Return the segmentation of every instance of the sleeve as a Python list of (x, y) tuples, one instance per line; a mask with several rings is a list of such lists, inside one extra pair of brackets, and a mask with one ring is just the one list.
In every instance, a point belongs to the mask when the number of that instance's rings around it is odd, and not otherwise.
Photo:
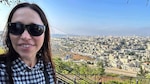
[(54, 74), (52, 66), (51, 68), (51, 63), (48, 63), (47, 65), (47, 69), (50, 81), (50, 84), (54, 84)]
[(6, 84), (8, 81), (8, 76), (5, 69), (6, 69), (4, 64), (1, 64), (0, 62), (0, 84)]

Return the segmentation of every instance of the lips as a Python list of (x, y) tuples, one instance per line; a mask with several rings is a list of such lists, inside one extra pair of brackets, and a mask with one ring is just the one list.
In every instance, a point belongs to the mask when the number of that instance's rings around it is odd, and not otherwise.
[(24, 44), (19, 44), (20, 47), (24, 48), (28, 48), (34, 45), (32, 44), (26, 44), (22, 43)]
[(31, 45), (26, 44), (28, 45), (21, 45), (22, 47), (27, 48)]

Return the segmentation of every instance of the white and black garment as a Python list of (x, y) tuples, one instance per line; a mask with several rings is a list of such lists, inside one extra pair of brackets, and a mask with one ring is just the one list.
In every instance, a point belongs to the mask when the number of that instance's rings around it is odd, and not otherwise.
[[(36, 64), (33, 68), (28, 67), (20, 58), (18, 58), (12, 62), (11, 69), (13, 84), (54, 84), (53, 69), (51, 67), (51, 63), (49, 63), (44, 66), (44, 64), (43, 60), (39, 58)], [(9, 76), (6, 70), (6, 65), (4, 61), (0, 61), (0, 84), (9, 84), (11, 83), (7, 81), (10, 81)]]

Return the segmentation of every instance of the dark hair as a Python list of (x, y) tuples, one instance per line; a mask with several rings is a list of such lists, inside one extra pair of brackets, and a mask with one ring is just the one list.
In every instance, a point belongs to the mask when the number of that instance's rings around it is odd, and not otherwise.
[[(41, 48), (38, 52), (38, 53), (42, 54), (42, 57), (44, 61), (44, 63), (46, 63), (50, 62), (53, 69), (54, 81), (56, 82), (55, 72), (54, 65), (52, 61), (51, 47), (50, 44), (50, 31), (48, 22), (46, 17), (44, 13), (41, 8), (37, 5), (35, 4), (26, 3), (22, 3), (17, 5), (12, 9), (12, 10), (9, 15), (7, 23), (10, 22), (11, 22), (11, 20), (13, 16), (13, 15), (17, 9), (27, 7), (37, 12), (39, 15), (42, 21), (46, 28), (45, 33), (44, 42)], [(5, 43), (8, 50), (7, 51), (6, 55), (8, 59), (11, 62), (17, 58), (18, 58), (19, 55), (18, 54), (14, 49), (12, 46), (11, 41), (9, 36), (8, 27), (6, 30), (6, 34)]]

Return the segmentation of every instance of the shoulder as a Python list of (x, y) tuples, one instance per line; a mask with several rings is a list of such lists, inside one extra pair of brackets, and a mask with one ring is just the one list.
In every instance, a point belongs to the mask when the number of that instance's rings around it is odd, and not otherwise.
[(4, 64), (6, 61), (6, 55), (5, 54), (1, 54), (0, 57), (0, 64)]
[(50, 62), (46, 64), (46, 70), (47, 70), (49, 74), (53, 74), (54, 69), (51, 63)]
[(55, 71), (51, 63), (49, 63), (51, 62), (47, 63), (47, 70), (49, 77), (50, 80), (51, 78), (50, 83), (53, 83), (55, 80), (55, 72), (53, 71)]
[(53, 76), (55, 73), (55, 69), (50, 62), (49, 64), (48, 62), (47, 66), (47, 70), (49, 75)]
[(8, 75), (6, 71), (6, 67), (5, 63), (6, 61), (6, 57), (4, 55), (0, 55), (0, 83), (5, 84), (6, 84), (6, 81), (8, 81)]
[(5, 71), (6, 65), (5, 64), (6, 60), (6, 56), (3, 54), (1, 55), (0, 56), (0, 71)]
[(53, 65), (50, 63), (52, 62), (48, 62), (47, 64), (47, 68), (52, 69), (53, 69)]

